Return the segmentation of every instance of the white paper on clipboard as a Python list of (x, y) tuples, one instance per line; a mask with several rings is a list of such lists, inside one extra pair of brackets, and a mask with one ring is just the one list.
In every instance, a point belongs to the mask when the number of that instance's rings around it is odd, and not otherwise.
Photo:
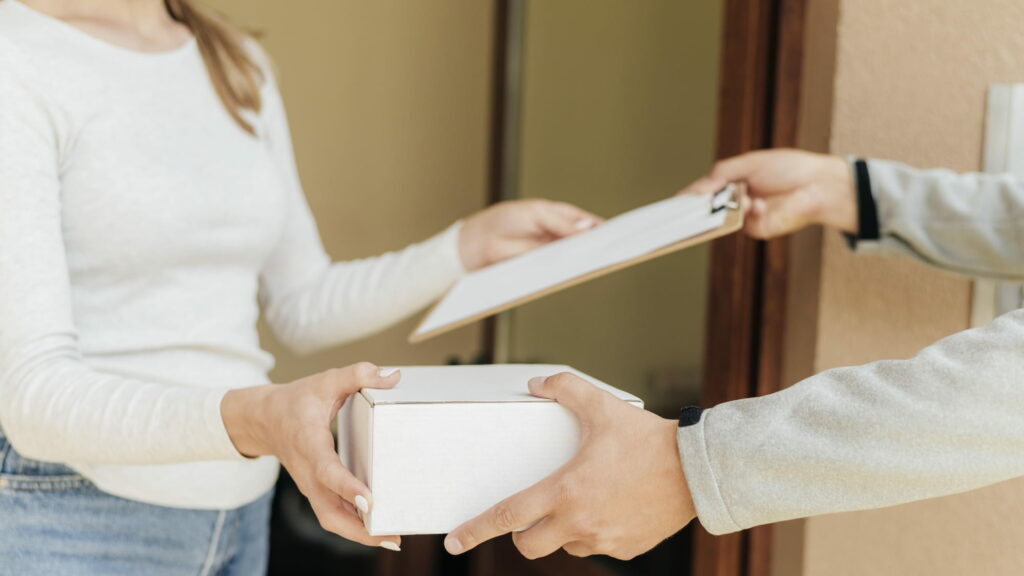
[(664, 248), (723, 226), (729, 213), (723, 204), (732, 203), (734, 188), (712, 195), (681, 195), (638, 208), (611, 219), (589, 231), (553, 242), (530, 252), (471, 273), (462, 278), (433, 309), (410, 337), (411, 341), (418, 341), (445, 330), (505, 309), (511, 304), (554, 291), (580, 278), (636, 260)]

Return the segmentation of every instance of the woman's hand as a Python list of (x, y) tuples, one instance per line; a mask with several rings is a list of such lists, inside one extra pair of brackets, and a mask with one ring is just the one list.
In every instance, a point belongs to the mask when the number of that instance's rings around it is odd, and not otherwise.
[(748, 187), (745, 230), (754, 238), (767, 239), (791, 233), (810, 225), (819, 224), (833, 227), (848, 233), (856, 233), (858, 228), (858, 216), (852, 171), (846, 160), (838, 157), (793, 150), (768, 150), (749, 153), (719, 162), (709, 175), (689, 186), (681, 193), (711, 193), (719, 190), (729, 183), (744, 181)]
[(398, 537), (373, 537), (369, 535), (357, 511), (368, 513), (373, 502), (369, 489), (341, 464), (331, 430), (331, 423), (348, 397), (363, 388), (391, 388), (400, 380), (398, 371), (383, 376), (374, 364), (362, 363), (344, 368), (331, 370), (283, 385), (270, 385), (229, 391), (223, 398), (221, 412), (228, 433), (239, 452), (250, 457), (266, 455), (276, 456), (287, 470), (300, 490), (308, 499), (321, 525), (327, 530), (353, 541), (397, 551), (401, 543)]
[(465, 269), (472, 271), (529, 251), (549, 242), (587, 230), (600, 223), (602, 219), (570, 204), (537, 199), (502, 202), (474, 214), (464, 221), (460, 234), (460, 255)]

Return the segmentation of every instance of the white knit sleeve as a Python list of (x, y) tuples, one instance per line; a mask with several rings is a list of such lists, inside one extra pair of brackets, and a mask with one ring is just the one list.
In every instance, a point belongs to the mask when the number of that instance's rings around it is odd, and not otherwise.
[(304, 195), (296, 169), (285, 111), (275, 82), (269, 74), (264, 99), (263, 124), (268, 145), (287, 188), (288, 212), (285, 231), (263, 270), (261, 295), (268, 323), (282, 343), (297, 351), (307, 353), (370, 335), (404, 319), (439, 298), (464, 272), (458, 249), (459, 222), (435, 237), (400, 251), (362, 260), (332, 263), (323, 248), (314, 219)]
[(83, 362), (72, 313), (68, 273), (63, 237), (59, 169), (66, 128), (60, 110), (48, 103), (44, 92), (26, 77), (17, 59), (0, 55), (0, 424), (15, 448), (25, 456), (39, 460), (91, 464), (164, 464), (188, 461), (242, 458), (233, 447), (221, 420), (219, 406), (223, 391), (177, 387), (121, 378), (93, 370)]

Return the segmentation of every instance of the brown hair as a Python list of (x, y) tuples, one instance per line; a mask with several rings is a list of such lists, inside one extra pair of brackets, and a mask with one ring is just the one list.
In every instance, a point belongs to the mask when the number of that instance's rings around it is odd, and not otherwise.
[(246, 35), (217, 13), (196, 5), (190, 0), (165, 0), (165, 5), (172, 18), (187, 27), (195, 38), (214, 88), (232, 118), (248, 133), (255, 134), (254, 128), (243, 116), (242, 111), (259, 112), (262, 106), (260, 87), (265, 79), (261, 68), (255, 60), (252, 51), (245, 46)]

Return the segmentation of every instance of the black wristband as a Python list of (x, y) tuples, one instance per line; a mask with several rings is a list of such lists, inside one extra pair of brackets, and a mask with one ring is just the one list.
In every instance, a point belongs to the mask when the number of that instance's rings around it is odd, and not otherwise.
[(856, 234), (846, 234), (847, 241), (851, 249), (855, 249), (859, 240), (878, 240), (880, 236), (880, 226), (868, 166), (866, 160), (859, 159), (854, 162), (854, 173), (858, 219), (858, 229)]
[(685, 427), (698, 424), (705, 409), (697, 406), (688, 406), (681, 409), (679, 419), (679, 427)]

